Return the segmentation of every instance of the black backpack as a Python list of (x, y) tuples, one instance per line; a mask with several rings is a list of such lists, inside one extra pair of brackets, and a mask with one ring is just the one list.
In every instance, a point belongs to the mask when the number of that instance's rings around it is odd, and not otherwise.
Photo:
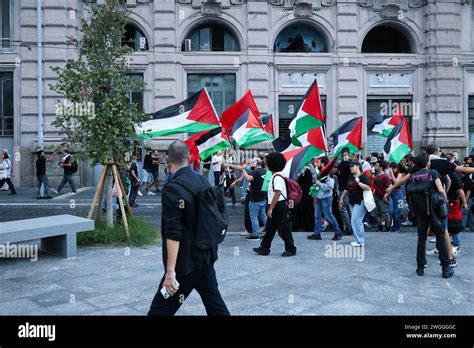
[(424, 173), (417, 173), (411, 174), (410, 180), (406, 187), (406, 191), (409, 197), (412, 209), (415, 215), (430, 215), (437, 220), (447, 218), (447, 203), (438, 191), (433, 191), (432, 187), (434, 179), (430, 173)]
[(71, 164), (71, 170), (73, 174), (77, 172), (78, 170), (78, 165), (76, 160), (71, 156), (71, 160), (70, 158)]
[[(194, 239), (196, 247), (203, 250), (208, 250), (217, 248), (217, 245), (223, 242), (227, 233), (228, 223), (228, 218), (225, 201), (223, 187), (211, 187), (205, 178), (199, 175), (197, 177), (201, 180), (204, 185), (204, 188), (196, 194), (191, 191), (183, 184), (178, 185), (192, 193), (196, 200), (196, 233)], [(175, 181), (172, 183), (179, 183)]]

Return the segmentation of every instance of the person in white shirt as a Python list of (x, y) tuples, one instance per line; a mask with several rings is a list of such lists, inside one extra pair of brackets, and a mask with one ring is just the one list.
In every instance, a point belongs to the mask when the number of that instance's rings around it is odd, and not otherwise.
[(281, 255), (286, 257), (295, 255), (297, 249), (294, 244), (290, 223), (288, 217), (288, 207), (286, 203), (287, 191), (286, 182), (281, 172), (285, 167), (287, 161), (281, 153), (273, 152), (265, 156), (266, 167), (273, 174), (268, 185), (267, 198), (268, 205), (267, 212), (268, 217), (266, 227), (266, 231), (260, 246), (252, 250), (260, 255), (268, 255), (271, 250), (271, 244), (277, 230), (279, 235), (285, 243), (285, 250)]
[(212, 163), (212, 168), (214, 175), (214, 186), (219, 186), (223, 161), (223, 159), (222, 152), (217, 152), (212, 156), (211, 165)]
[(3, 174), (0, 178), (0, 189), (6, 182), (11, 192), (9, 195), (16, 195), (16, 191), (14, 186), (11, 180), (11, 176), (12, 164), (7, 151), (3, 149), (2, 157), (2, 161), (0, 165), (1, 166), (3, 170), (0, 172)]

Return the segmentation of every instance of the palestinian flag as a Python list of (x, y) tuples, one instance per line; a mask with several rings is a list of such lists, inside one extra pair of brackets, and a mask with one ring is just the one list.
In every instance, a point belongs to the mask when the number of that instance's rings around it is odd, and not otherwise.
[(205, 132), (201, 132), (194, 135), (185, 141), (188, 147), (190, 152), (188, 162), (193, 165), (194, 170), (195, 169), (199, 168), (201, 158), (199, 154), (199, 151), (195, 143), (195, 141), (201, 137)]
[(362, 146), (362, 117), (358, 117), (353, 119), (346, 122), (330, 135), (333, 147), (333, 154), (332, 158), (338, 155), (343, 148), (346, 147), (349, 149), (351, 155), (361, 150)]
[(384, 117), (383, 123), (379, 123), (375, 125), (372, 129), (373, 132), (377, 133), (382, 136), (387, 137), (389, 136), (394, 127), (403, 122), (404, 118), (400, 111), (400, 106), (398, 106), (392, 116)]
[(236, 121), (233, 125), (230, 133), (232, 137), (241, 148), (249, 147), (249, 146), (272, 139), (272, 136), (266, 132), (257, 116), (253, 113), (251, 109), (247, 109)]
[(171, 135), (189, 132), (199, 132), (216, 128), (220, 126), (217, 115), (211, 100), (205, 87), (201, 91), (180, 103), (168, 107), (153, 114), (151, 119), (135, 126), (136, 133), (141, 139), (153, 138), (161, 136)]
[(295, 145), (302, 146), (298, 139), (301, 135), (314, 128), (317, 128), (325, 123), (325, 119), (322, 112), (321, 102), (316, 78), (305, 95), (299, 107), (295, 118), (291, 122), (289, 126), (291, 138)]
[(273, 141), (273, 145), (276, 151), (283, 153), (303, 147), (311, 145), (317, 149), (319, 149), (321, 154), (328, 151), (328, 149), (323, 127), (319, 127), (312, 129), (302, 135), (298, 139), (299, 143), (303, 146), (297, 146), (293, 143), (291, 138), (290, 131), (282, 135)]
[(313, 146), (309, 145), (294, 150), (283, 153), (284, 156), (287, 161), (286, 165), (282, 173), (283, 175), (292, 179), (296, 180), (298, 176), (306, 164), (310, 162), (310, 160), (316, 157), (321, 154), (321, 150)]
[(272, 115), (264, 115), (266, 116), (261, 116), (260, 120), (262, 124), (265, 131), (270, 135), (271, 135), (271, 139), (273, 139), (275, 135), (274, 130), (273, 120)]
[(229, 135), (232, 128), (239, 118), (243, 117), (245, 113), (250, 110), (253, 116), (257, 118), (257, 123), (261, 129), (262, 128), (261, 123), (259, 120), (260, 114), (255, 101), (252, 94), (249, 89), (244, 96), (234, 104), (224, 111), (221, 116), (220, 120), (225, 133)]
[(198, 150), (200, 157), (205, 159), (209, 157), (213, 154), (217, 152), (225, 149), (230, 148), (230, 144), (228, 140), (223, 136), (221, 127), (219, 127), (214, 129), (204, 132), (199, 138), (195, 140), (195, 144)]
[(326, 177), (332, 172), (336, 165), (336, 163), (339, 157), (339, 155), (337, 155), (327, 164), (323, 167), (321, 171), (318, 175), (317, 179), (320, 180)]
[(394, 162), (398, 164), (404, 156), (411, 152), (413, 148), (413, 145), (409, 128), (408, 124), (406, 120), (394, 127), (388, 138), (386, 143), (384, 147), (384, 158), (390, 163)]

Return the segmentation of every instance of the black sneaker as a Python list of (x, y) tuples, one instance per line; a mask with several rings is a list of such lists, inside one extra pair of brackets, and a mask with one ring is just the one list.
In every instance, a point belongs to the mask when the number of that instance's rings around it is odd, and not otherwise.
[(44, 198), (41, 196), (37, 196), (36, 199), (39, 200)]
[(342, 239), (343, 235), (342, 234), (339, 234), (335, 235), (332, 239), (333, 241), (337, 241)]
[(312, 235), (306, 237), (308, 238), (306, 239), (311, 240), (322, 240), (321, 235), (310, 234)]
[(52, 197), (48, 195), (44, 197), (42, 198), (44, 199), (52, 199)]
[(383, 226), (379, 226), (376, 231), (377, 232), (383, 232), (384, 231), (384, 227)]
[(284, 257), (290, 257), (296, 255), (296, 251), (286, 251), (282, 253), (281, 256)]
[(259, 241), (260, 239), (260, 237), (259, 236), (255, 236), (251, 235), (251, 236), (246, 237), (246, 240), (253, 241)]
[(419, 276), (423, 276), (424, 274), (424, 267), (418, 267), (416, 270), (416, 274)]
[(449, 267), (453, 268), (457, 266), (458, 265), (457, 262), (456, 258), (453, 257), (453, 259), (449, 260)]
[(10, 195), (16, 195), (16, 192), (12, 192), (10, 193), (8, 194)]
[(442, 277), (445, 278), (449, 278), (453, 276), (454, 275), (454, 271), (450, 266), (449, 268), (443, 269), (442, 272)]
[(265, 256), (269, 254), (270, 252), (269, 250), (265, 250), (259, 247), (257, 248), (253, 248), (253, 251), (258, 254), (261, 255)]

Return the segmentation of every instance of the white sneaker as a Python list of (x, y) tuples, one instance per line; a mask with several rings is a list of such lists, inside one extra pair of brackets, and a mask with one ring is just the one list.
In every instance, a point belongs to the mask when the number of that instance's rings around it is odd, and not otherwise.
[(56, 194), (58, 194), (60, 193), (56, 190), (58, 189), (52, 189), (50, 190)]
[(329, 225), (329, 223), (325, 221), (323, 225), (322, 226), (321, 230), (324, 231)]
[(253, 234), (246, 232), (248, 231), (243, 231), (245, 232), (240, 233), (240, 236), (244, 236), (247, 237), (252, 235)]
[(458, 247), (452, 246), (452, 254), (454, 255), (458, 255), (462, 253), (461, 246), (456, 246)]
[(76, 192), (69, 192), (68, 194), (71, 196), (76, 194)]
[(138, 193), (138, 196), (143, 196), (143, 193), (140, 191), (138, 191), (137, 195)]
[(412, 226), (412, 222), (411, 222), (408, 220), (400, 224), (403, 226)]
[(356, 247), (360, 247), (364, 245), (364, 243), (361, 244), (357, 242), (353, 241), (352, 243), (351, 241), (351, 246)]
[(432, 238), (432, 240), (431, 238), (429, 242), (432, 243), (436, 243), (436, 238)]
[(368, 222), (365, 222), (363, 223), (366, 228), (369, 228), (370, 226)]
[(436, 248), (435, 249), (427, 251), (426, 250), (426, 255), (431, 256), (437, 255), (439, 252)]
[(150, 191), (146, 194), (149, 196), (155, 196), (155, 193), (154, 193)]

